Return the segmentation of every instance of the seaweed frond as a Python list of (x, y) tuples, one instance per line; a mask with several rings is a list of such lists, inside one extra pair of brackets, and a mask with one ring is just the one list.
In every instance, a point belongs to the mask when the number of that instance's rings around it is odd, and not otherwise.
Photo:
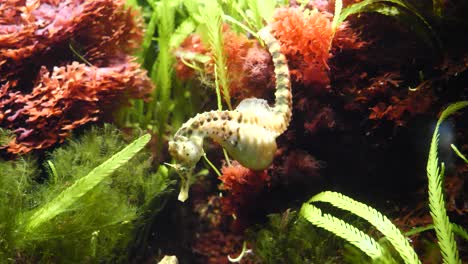
[(226, 55), (224, 52), (224, 44), (222, 30), (223, 25), (222, 23), (223, 11), (217, 1), (206, 1), (204, 7), (200, 9), (203, 25), (206, 28), (207, 40), (212, 51), (213, 57), (215, 64), (215, 79), (219, 80), (219, 86), (215, 87), (218, 91), (222, 88), (222, 94), (229, 110), (232, 110), (231, 100), (229, 90), (229, 82), (227, 70), (227, 62)]
[(149, 141), (151, 137), (149, 134), (146, 134), (136, 140), (119, 152), (94, 169), (87, 175), (78, 180), (69, 187), (63, 191), (54, 199), (42, 206), (33, 213), (25, 223), (25, 232), (32, 233), (39, 226), (67, 210), (70, 206), (101, 182), (129, 160), (145, 146)]
[(327, 202), (340, 209), (348, 211), (366, 220), (379, 230), (390, 242), (401, 256), (405, 263), (420, 263), (417, 255), (414, 250), (398, 228), (385, 216), (383, 215), (375, 209), (367, 205), (352, 199), (351, 198), (339, 193), (329, 191), (325, 191), (316, 195), (309, 200), (309, 202)]
[(445, 167), (443, 162), (441, 166), (439, 166), (438, 154), (439, 128), (441, 123), (452, 114), (461, 109), (468, 106), (468, 101), (463, 101), (452, 104), (443, 111), (436, 125), (431, 142), (427, 166), (429, 202), (430, 212), (433, 220), (444, 263), (461, 263), (459, 257), (456, 243), (451, 225), (446, 210), (442, 183)]
[(331, 232), (347, 241), (360, 249), (372, 259), (378, 259), (384, 255), (384, 250), (377, 241), (352, 225), (349, 224), (338, 218), (326, 213), (322, 213), (320, 209), (310, 204), (306, 203), (302, 205), (300, 213), (301, 215), (313, 224)]

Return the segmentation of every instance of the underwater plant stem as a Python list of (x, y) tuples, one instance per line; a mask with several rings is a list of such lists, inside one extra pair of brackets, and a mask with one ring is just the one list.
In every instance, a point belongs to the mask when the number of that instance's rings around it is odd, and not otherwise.
[(450, 145), (452, 149), (461, 159), (465, 161), (465, 163), (468, 163), (468, 160), (454, 144), (452, 144)]
[(219, 84), (217, 71), (217, 67), (215, 63), (214, 67), (215, 71), (214, 73), (215, 77), (215, 89), (217, 97), (217, 106), (218, 110), (222, 111), (222, 105), (221, 94)]
[(73, 54), (76, 56), (86, 64), (91, 67), (95, 67), (93, 65), (80, 54), (79, 53), (79, 52), (75, 50), (71, 42), (69, 43), (69, 47)]
[(231, 166), (231, 164), (229, 156), (225, 148), (223, 148), (223, 151), (227, 165), (230, 166)]
[[(421, 233), (426, 231), (435, 229), (435, 227), (433, 224), (429, 224), (429, 225), (424, 226), (411, 229), (411, 230), (404, 233), (404, 235), (408, 237), (409, 236)], [(453, 232), (460, 237), (468, 241), (468, 232), (462, 227), (454, 223), (451, 223)]]
[(207, 157), (205, 153), (203, 156), (204, 159), (215, 172), (216, 173), (218, 177), (222, 175), (221, 173)]

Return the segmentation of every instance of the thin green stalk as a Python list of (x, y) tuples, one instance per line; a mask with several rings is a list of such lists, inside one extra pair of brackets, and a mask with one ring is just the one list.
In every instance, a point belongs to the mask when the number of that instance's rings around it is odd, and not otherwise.
[(458, 156), (463, 160), (466, 162), (464, 163), (468, 163), (468, 160), (461, 152), (454, 144), (452, 144), (450, 145), (452, 149), (457, 155)]
[(220, 176), (222, 175), (221, 173), (214, 165), (207, 157), (205, 153), (203, 156), (204, 159), (215, 172), (218, 175), (216, 176)]
[(223, 110), (222, 109), (222, 105), (221, 94), (219, 84), (217, 71), (217, 67), (218, 66), (214, 65), (215, 70), (214, 75), (215, 73), (215, 89), (217, 97), (217, 106), (219, 111)]

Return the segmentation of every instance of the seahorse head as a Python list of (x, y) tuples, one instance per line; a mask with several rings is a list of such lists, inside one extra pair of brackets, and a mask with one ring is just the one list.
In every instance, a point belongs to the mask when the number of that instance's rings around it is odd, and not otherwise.
[(169, 142), (169, 152), (176, 162), (177, 163), (184, 167), (190, 168), (195, 166), (200, 159), (204, 152), (202, 146), (202, 142), (201, 142), (195, 138), (188, 138), (184, 136), (178, 136)]

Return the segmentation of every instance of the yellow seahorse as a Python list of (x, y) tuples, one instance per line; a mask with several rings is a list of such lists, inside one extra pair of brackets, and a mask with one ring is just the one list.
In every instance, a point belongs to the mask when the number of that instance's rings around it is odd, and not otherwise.
[(174, 166), (182, 179), (181, 188), (178, 199), (183, 202), (188, 198), (188, 194), (193, 168), (204, 154), (203, 143), (205, 137), (209, 137), (224, 147), (232, 157), (245, 167), (255, 170), (265, 169), (272, 163), (277, 147), (275, 139), (286, 130), (291, 120), (291, 114), (292, 98), (289, 71), (286, 58), (281, 52), (279, 43), (271, 33), (271, 28), (267, 26), (258, 32), (261, 39), (266, 43), (274, 64), (276, 82), (275, 105), (271, 108), (265, 99), (250, 98), (243, 99), (234, 111), (211, 111), (198, 114), (182, 125), (169, 143), (169, 151), (176, 162)]

